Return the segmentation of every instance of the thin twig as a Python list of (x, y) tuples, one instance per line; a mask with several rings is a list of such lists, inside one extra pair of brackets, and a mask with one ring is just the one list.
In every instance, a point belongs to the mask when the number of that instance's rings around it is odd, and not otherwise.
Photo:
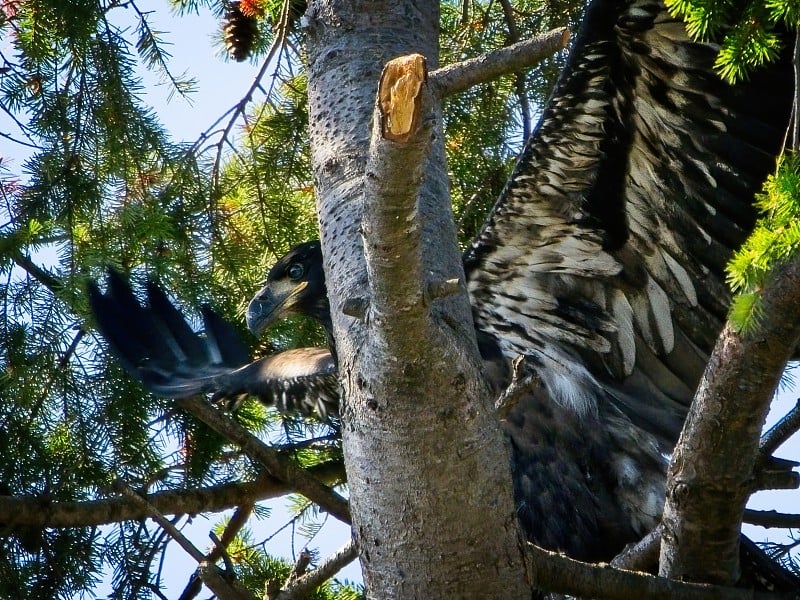
[(800, 146), (800, 119), (798, 119), (798, 110), (800, 107), (800, 31), (795, 32), (795, 41), (793, 53), (793, 61), (795, 89), (793, 107), (792, 132), (792, 149), (797, 150)]
[(217, 554), (222, 558), (226, 568), (226, 573), (230, 574), (234, 574), (234, 567), (233, 562), (225, 547), (219, 537), (212, 531), (209, 532), (209, 537), (214, 544), (214, 550), (210, 554), (206, 562), (211, 563), (215, 562), (218, 558), (210, 559), (211, 554)]
[(87, 332), (82, 326), (78, 331), (70, 345), (62, 356), (57, 365), (56, 369), (52, 371), (47, 379), (41, 386), (41, 391), (37, 400), (31, 409), (28, 420), (29, 424), (33, 422), (37, 418), (46, 398), (48, 398), (52, 387), (56, 379), (64, 370), (76, 351), (80, 342)]
[(122, 480), (118, 479), (114, 485), (115, 489), (139, 503), (149, 511), (151, 518), (157, 522), (189, 555), (199, 563), (205, 560), (205, 555), (198, 549), (167, 519), (153, 506), (143, 497), (136, 492)]
[(329, 579), (357, 557), (357, 549), (355, 541), (351, 540), (329, 557), (315, 569), (289, 583), (275, 595), (265, 596), (265, 600), (297, 600), (305, 597), (313, 590)]
[(794, 407), (762, 436), (759, 450), (762, 457), (769, 457), (785, 442), (800, 429), (800, 399), (797, 399)]
[[(531, 119), (531, 110), (526, 89), (525, 76), (524, 72), (518, 72), (514, 74), (515, 82), (515, 92), (518, 98), (522, 119), (522, 139), (526, 140), (530, 137)], [(514, 15), (514, 8), (509, 0), (500, 0), (501, 5), (508, 31), (507, 42), (509, 46), (520, 41), (519, 33)]]
[[(128, 3), (138, 15), (142, 28), (151, 39), (155, 50), (154, 56), (160, 70), (165, 74), (173, 89), (191, 105), (193, 101), (186, 86), (181, 84), (178, 78), (174, 76), (168, 67), (166, 59), (169, 58), (169, 54), (165, 52), (159, 47), (156, 40), (156, 35), (151, 28), (147, 18), (148, 13), (142, 12), (134, 1)], [(168, 100), (171, 98), (171, 91)]]
[(6, 139), (19, 145), (38, 150), (40, 150), (43, 148), (41, 146), (21, 140), (16, 138), (12, 135), (4, 132), (0, 132), (0, 136)]
[(261, 81), (264, 77), (274, 57), (281, 49), (286, 39), (288, 23), (289, 2), (285, 2), (282, 12), (281, 20), (277, 28), (277, 34), (265, 58), (261, 67), (249, 89), (238, 103), (227, 112), (234, 111), (222, 133), (220, 141), (217, 145), (218, 149), (213, 166), (214, 189), (218, 187), (223, 145), (227, 142), (230, 134), (237, 119), (244, 114), (247, 105), (251, 100), (256, 91), (261, 85)]

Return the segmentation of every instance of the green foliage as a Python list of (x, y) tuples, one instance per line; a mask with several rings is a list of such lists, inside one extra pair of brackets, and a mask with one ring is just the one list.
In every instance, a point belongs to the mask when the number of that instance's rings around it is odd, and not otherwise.
[(731, 83), (746, 79), (753, 70), (778, 58), (781, 44), (777, 31), (784, 27), (796, 30), (800, 21), (800, 4), (795, 0), (748, 0), (744, 2), (730, 2), (726, 0), (666, 0), (666, 5), (672, 14), (685, 20), (688, 33), (695, 39), (719, 42), (720, 47), (714, 66), (722, 78)]
[[(451, 195), (461, 244), (466, 246), (476, 234), (488, 211), (498, 198), (525, 138), (536, 120), (536, 113), (544, 104), (564, 61), (563, 54), (546, 59), (542, 66), (525, 74), (504, 77), (490, 83), (480, 85), (447, 100), (444, 107), (444, 116), (448, 165), (451, 175)], [(504, 12), (502, 2), (458, 2), (451, 0), (442, 3), (441, 36), (441, 63), (448, 64), (542, 33), (558, 26), (576, 27), (582, 12), (583, 2), (524, 0), (513, 3), (511, 15)]]
[(780, 161), (775, 175), (770, 176), (764, 185), (763, 192), (756, 197), (756, 205), (763, 215), (752, 234), (732, 259), (727, 268), (727, 279), (734, 292), (738, 292), (731, 310), (731, 320), (740, 330), (749, 331), (757, 324), (760, 313), (760, 292), (775, 265), (794, 256), (800, 248), (800, 155), (794, 152), (785, 154)]
[[(175, 78), (169, 68), (170, 53), (165, 50), (161, 38), (162, 33), (151, 28), (145, 15), (141, 15), (137, 32), (138, 38), (136, 44), (136, 49), (146, 65), (159, 74), (163, 83), (171, 84), (171, 90), (178, 93), (182, 96), (186, 97), (195, 91), (196, 83), (193, 79)], [(172, 99), (172, 93), (168, 98)]]
[[(245, 528), (237, 536), (229, 548), (229, 555), (234, 566), (238, 580), (250, 590), (255, 596), (261, 598), (264, 594), (265, 584), (277, 586), (278, 590), (286, 582), (292, 570), (292, 564), (285, 560), (271, 556), (257, 547), (253, 542), (253, 534)], [(334, 581), (327, 582), (308, 596), (309, 600), (359, 600), (365, 597), (361, 586)], [(316, 566), (318, 557), (312, 552), (311, 568)], [(221, 535), (226, 523), (222, 522), (217, 528), (217, 534)]]

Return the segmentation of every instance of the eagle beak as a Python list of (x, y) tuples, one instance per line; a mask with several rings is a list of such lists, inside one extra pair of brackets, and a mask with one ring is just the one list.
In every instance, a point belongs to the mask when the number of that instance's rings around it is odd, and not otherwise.
[(301, 282), (296, 285), (285, 282), (278, 284), (269, 283), (256, 294), (249, 304), (246, 314), (246, 320), (248, 328), (254, 335), (259, 336), (272, 323), (294, 313), (294, 308), (298, 296), (307, 286), (307, 282)]

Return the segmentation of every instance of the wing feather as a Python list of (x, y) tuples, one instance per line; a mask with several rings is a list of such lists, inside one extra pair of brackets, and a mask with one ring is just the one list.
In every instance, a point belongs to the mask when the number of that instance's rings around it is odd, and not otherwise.
[(141, 382), (148, 391), (164, 397), (179, 398), (211, 393), (214, 400), (224, 400), (233, 408), (246, 396), (251, 395), (282, 412), (316, 416), (325, 419), (338, 413), (339, 383), (334, 359), (328, 350), (317, 348), (294, 349), (252, 361), (245, 345), (233, 327), (209, 307), (202, 308), (205, 336), (193, 331), (182, 314), (156, 285), (151, 283), (147, 287), (148, 305), (142, 307), (127, 281), (118, 274), (110, 272), (108, 290), (104, 295), (94, 283), (89, 288), (90, 303), (99, 329), (108, 342), (111, 350), (126, 370)]
[(682, 23), (670, 17), (660, 2), (595, 0), (588, 10), (566, 68), (499, 201), (464, 258), (477, 327), (495, 335), (507, 357), (531, 356), (553, 401), (584, 411), (600, 398), (611, 397), (634, 419), (650, 411), (656, 434), (668, 439), (676, 433), (727, 311), (729, 296), (723, 278), (725, 263), (754, 223), (753, 195), (774, 166), (791, 106), (791, 78), (784, 63), (745, 85), (728, 86), (713, 73), (714, 45), (689, 41)]

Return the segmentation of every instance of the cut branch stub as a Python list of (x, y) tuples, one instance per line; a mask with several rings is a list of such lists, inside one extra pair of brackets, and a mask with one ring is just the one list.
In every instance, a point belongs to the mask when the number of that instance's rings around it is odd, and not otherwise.
[(418, 54), (412, 54), (393, 59), (386, 64), (381, 75), (379, 86), (379, 103), (381, 115), (382, 134), (385, 139), (402, 143), (406, 142), (419, 125), (420, 109), (419, 97), (422, 86), (427, 81), (427, 70), (425, 58)]

